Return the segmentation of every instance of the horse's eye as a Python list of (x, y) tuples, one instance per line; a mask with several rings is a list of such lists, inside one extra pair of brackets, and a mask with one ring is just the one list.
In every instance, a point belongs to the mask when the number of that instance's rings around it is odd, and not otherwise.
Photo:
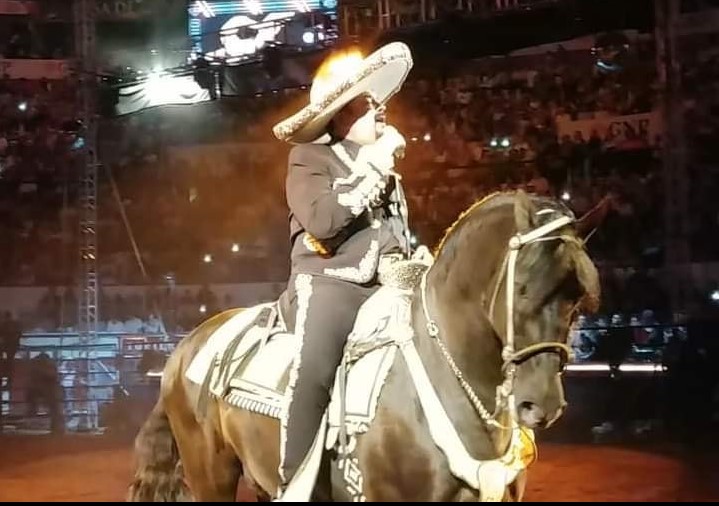
[(525, 285), (521, 285), (519, 288), (518, 293), (521, 297), (525, 297), (527, 294), (527, 286)]

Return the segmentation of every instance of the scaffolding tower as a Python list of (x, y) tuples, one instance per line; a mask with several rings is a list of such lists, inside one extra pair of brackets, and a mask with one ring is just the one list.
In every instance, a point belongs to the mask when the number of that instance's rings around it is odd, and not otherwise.
[(80, 184), (79, 191), (80, 213), (80, 286), (78, 330), (83, 338), (89, 341), (97, 335), (98, 309), (97, 235), (97, 189), (98, 163), (96, 150), (97, 124), (95, 109), (96, 96), (95, 74), (95, 21), (94, 2), (90, 0), (75, 0), (75, 35), (78, 61), (77, 66), (80, 83), (78, 92), (84, 142), (80, 150)]
[(78, 327), (80, 350), (76, 357), (79, 364), (78, 376), (86, 394), (77, 399), (82, 410), (88, 415), (83, 424), (88, 431), (97, 427), (97, 406), (92, 397), (92, 380), (93, 376), (91, 363), (95, 358), (91, 347), (97, 343), (98, 319), (98, 302), (99, 284), (97, 262), (98, 257), (97, 244), (98, 239), (97, 216), (97, 184), (98, 178), (96, 92), (96, 45), (95, 2), (91, 0), (74, 0), (74, 28), (76, 55), (76, 69), (79, 80), (78, 99), (83, 141), (79, 150), (79, 255), (80, 267), (79, 272)]

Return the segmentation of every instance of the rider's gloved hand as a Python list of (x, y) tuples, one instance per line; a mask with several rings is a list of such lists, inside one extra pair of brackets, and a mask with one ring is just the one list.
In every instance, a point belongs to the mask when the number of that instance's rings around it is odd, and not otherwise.
[(420, 262), (430, 266), (434, 263), (434, 258), (432, 254), (428, 248), (424, 245), (420, 245), (414, 252), (412, 255), (411, 260)]
[(375, 143), (375, 145), (389, 153), (394, 157), (403, 158), (406, 147), (406, 140), (393, 125), (385, 125), (382, 131), (382, 134)]
[(386, 125), (383, 129), (382, 134), (375, 143), (361, 147), (359, 151), (358, 158), (369, 163), (384, 175), (388, 175), (392, 174), (395, 163), (395, 157), (403, 157), (406, 146), (406, 141), (396, 128), (390, 125)]

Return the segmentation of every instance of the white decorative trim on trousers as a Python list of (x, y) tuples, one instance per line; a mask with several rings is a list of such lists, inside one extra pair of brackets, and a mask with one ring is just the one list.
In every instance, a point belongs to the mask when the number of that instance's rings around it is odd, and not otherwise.
[(294, 332), (297, 340), (300, 344), (292, 365), (290, 371), (288, 385), (285, 393), (280, 428), (280, 463), (278, 471), (283, 484), (286, 483), (286, 477), (284, 472), (284, 468), (286, 455), (287, 433), (290, 406), (292, 402), (294, 390), (297, 382), (302, 350), (304, 343), (305, 326), (309, 307), (309, 302), (312, 295), (312, 276), (308, 274), (298, 274), (295, 280), (295, 291), (297, 299), (297, 311), (295, 328)]

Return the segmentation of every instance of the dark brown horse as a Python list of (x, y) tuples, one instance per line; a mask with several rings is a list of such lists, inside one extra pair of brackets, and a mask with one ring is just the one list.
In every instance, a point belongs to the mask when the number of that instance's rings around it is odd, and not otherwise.
[[(476, 459), (493, 459), (502, 454), (509, 443), (510, 432), (504, 428), (513, 413), (520, 424), (533, 429), (546, 427), (559, 417), (566, 406), (561, 381), (566, 339), (571, 321), (581, 302), (597, 303), (599, 295), (598, 273), (583, 247), (575, 222), (565, 219), (557, 230), (518, 249), (510, 310), (506, 304), (508, 281), (507, 260), (510, 240), (570, 214), (559, 202), (518, 193), (492, 195), (468, 209), (449, 230), (438, 248), (435, 263), (429, 271), (423, 288), (415, 291), (412, 307), (413, 342), (443, 407), (468, 453)], [(198, 500), (234, 500), (238, 481), (243, 476), (262, 498), (273, 498), (278, 487), (279, 429), (278, 421), (232, 407), (213, 397), (203, 417), (196, 411), (201, 388), (185, 379), (185, 371), (208, 337), (238, 310), (223, 313), (202, 324), (180, 343), (166, 364), (159, 401), (136, 440), (137, 468), (129, 499), (147, 501), (176, 500), (191, 496)], [(359, 438), (355, 453), (363, 478), (363, 494), (368, 500), (407, 501), (444, 501), (477, 500), (479, 493), (452, 474), (446, 456), (434, 442), (405, 358), (398, 353), (383, 389), (374, 421), (367, 433)], [(345, 486), (332, 471), (337, 455), (328, 451), (316, 486), (317, 499), (346, 500)], [(507, 380), (507, 371), (512, 370), (510, 394), (488, 424), (488, 416), (478, 416), (477, 401), (491, 414), (500, 402), (497, 387)], [(523, 475), (508, 490), (505, 499), (521, 498)], [(508, 347), (508, 313), (513, 313), (513, 346)], [(437, 328), (427, 326), (426, 312)], [(473, 402), (469, 392), (477, 393)]]

